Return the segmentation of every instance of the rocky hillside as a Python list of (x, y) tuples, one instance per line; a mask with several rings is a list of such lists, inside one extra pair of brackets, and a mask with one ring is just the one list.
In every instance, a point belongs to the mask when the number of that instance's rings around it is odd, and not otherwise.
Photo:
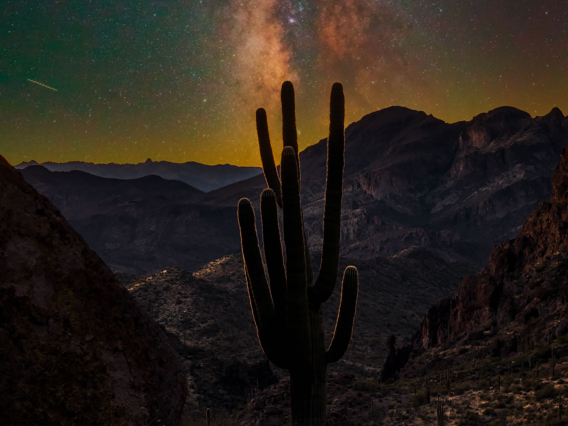
[[(379, 255), (392, 255), (412, 245), (442, 249), (449, 254), (463, 256), (479, 264), (485, 264), (488, 254), (494, 245), (515, 235), (522, 224), (539, 203), (549, 198), (551, 193), (550, 177), (558, 162), (560, 152), (568, 137), (568, 120), (557, 107), (544, 117), (531, 118), (529, 114), (511, 107), (503, 107), (475, 117), (470, 121), (449, 124), (424, 113), (400, 107), (391, 107), (368, 115), (346, 128), (345, 175), (342, 229), (342, 253), (350, 257), (367, 258)], [(304, 150), (301, 155), (303, 203), (310, 245), (317, 248), (320, 243), (325, 178), (326, 140)], [(262, 177), (256, 177), (206, 194), (203, 201), (220, 204), (234, 204), (234, 200), (245, 196), (256, 202), (264, 185)]]
[(0, 156), (0, 366), (0, 411), (4, 425), (145, 425), (157, 422), (170, 425), (179, 425), (187, 390), (187, 383), (177, 356), (170, 345), (171, 340), (157, 323), (142, 311), (104, 263), (72, 228), (57, 209)]
[[(202, 407), (212, 407), (217, 411), (229, 412), (245, 403), (248, 394), (258, 386), (262, 389), (279, 377), (287, 377), (287, 372), (275, 371), (273, 376), (265, 361), (258, 342), (245, 284), (241, 255), (231, 255), (210, 263), (192, 274), (176, 268), (170, 268), (126, 285), (138, 303), (160, 323), (184, 343), (181, 351), (187, 373), (191, 378), (190, 391)], [(360, 272), (360, 286), (356, 319), (351, 346), (341, 361), (331, 366), (333, 371), (354, 373), (361, 377), (372, 377), (380, 372), (386, 349), (385, 342), (389, 334), (407, 335), (419, 325), (420, 313), (436, 300), (453, 292), (462, 276), (473, 271), (468, 264), (447, 259), (442, 254), (426, 249), (412, 248), (389, 259), (379, 258), (362, 261), (343, 259), (340, 265), (356, 264)], [(330, 340), (336, 320), (340, 292), (339, 283), (332, 297), (323, 307), (326, 338)]]
[[(207, 192), (256, 175), (263, 172), (259, 167), (240, 167), (228, 164), (211, 166), (194, 162), (176, 163), (165, 161), (153, 161), (149, 158), (145, 163), (131, 164), (99, 164), (76, 161), (64, 163), (45, 162), (41, 164), (46, 169), (57, 172), (82, 171), (97, 176), (114, 179), (137, 179), (152, 175), (161, 177), (168, 180), (175, 180), (183, 182), (202, 191)], [(30, 166), (36, 166), (40, 164), (31, 160), (20, 164), (15, 167), (22, 170)]]
[(441, 301), (429, 311), (414, 341), (416, 349), (448, 344), (466, 336), (490, 334), (495, 342), (491, 352), (496, 355), (524, 349), (536, 344), (540, 344), (568, 333), (568, 289), (567, 285), (568, 259), (568, 157), (565, 149), (562, 156), (562, 161), (552, 177), (553, 193), (551, 200), (538, 207), (524, 224), (518, 236), (496, 247), (490, 257), (489, 265), (475, 276), (465, 279), (460, 285), (455, 297)]

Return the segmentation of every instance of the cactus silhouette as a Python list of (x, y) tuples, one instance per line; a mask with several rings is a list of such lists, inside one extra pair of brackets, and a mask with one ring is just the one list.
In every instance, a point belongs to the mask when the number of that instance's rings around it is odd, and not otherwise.
[(210, 410), (208, 407), (206, 410), (206, 418), (207, 426), (210, 426), (211, 422), (211, 417)]
[(443, 406), (441, 402), (438, 402), (437, 407), (437, 425), (440, 426), (444, 426), (444, 415)]
[[(300, 174), (295, 115), (294, 87), (289, 81), (283, 83), (281, 93), (284, 149), (281, 158), (281, 180), (278, 175), (271, 148), (265, 110), (260, 108), (256, 113), (258, 138), (264, 173), (268, 186), (261, 194), (261, 214), (267, 278), (258, 241), (254, 211), (249, 199), (240, 199), (238, 206), (238, 214), (244, 263), (251, 308), (261, 346), (267, 358), (277, 366), (289, 370), (292, 419), (292, 425), (324, 425), (326, 417), (326, 394), (327, 364), (338, 361), (347, 349), (351, 338), (358, 293), (358, 272), (354, 266), (347, 267), (343, 276), (340, 306), (333, 338), (326, 351), (322, 321), (322, 305), (332, 294), (336, 283), (339, 265), (340, 224), (344, 160), (344, 98), (342, 85), (336, 82), (332, 88), (330, 102), (330, 130), (327, 148), (327, 179), (326, 183), (322, 256), (318, 279), (314, 280), (305, 234), (300, 196)], [(278, 206), (282, 207), (284, 243), (286, 254), (284, 262), (278, 216)]]

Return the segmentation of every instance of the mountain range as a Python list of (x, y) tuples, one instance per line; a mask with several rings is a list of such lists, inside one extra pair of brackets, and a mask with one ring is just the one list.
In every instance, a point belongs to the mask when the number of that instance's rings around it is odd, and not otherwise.
[[(527, 113), (511, 107), (502, 107), (474, 117), (471, 121), (449, 124), (424, 113), (400, 107), (392, 107), (369, 114), (346, 128), (345, 175), (342, 226), (342, 254), (351, 258), (371, 259), (377, 256), (392, 256), (412, 246), (436, 249), (455, 259), (483, 266), (493, 246), (503, 240), (514, 236), (531, 211), (551, 194), (550, 179), (568, 135), (568, 120), (557, 107), (545, 116), (533, 118)], [(163, 180), (146, 194), (124, 189), (126, 195), (114, 196), (113, 190), (97, 190), (97, 185), (108, 189), (114, 186), (59, 172), (39, 171), (35, 166), (23, 169), (24, 176), (56, 205), (96, 252), (115, 270), (137, 275), (154, 272), (171, 265), (192, 271), (206, 263), (241, 250), (235, 211), (238, 199), (247, 196), (258, 208), (258, 199), (265, 184), (263, 175), (259, 175), (201, 194), (186, 187)], [(326, 139), (300, 153), (304, 216), (309, 246), (315, 251), (320, 249), (325, 175)], [(97, 192), (96, 202), (88, 202), (83, 195), (93, 191)]]
[[(151, 175), (155, 175), (170, 180), (179, 180), (202, 191), (207, 192), (250, 177), (263, 172), (259, 167), (240, 167), (228, 164), (220, 165), (205, 165), (197, 162), (175, 163), (164, 161), (154, 161), (147, 159), (144, 163), (132, 164), (119, 164), (113, 163), (103, 164), (75, 161), (62, 163), (50, 162), (41, 163), (42, 166), (51, 171), (83, 171), (100, 177), (120, 179), (135, 179)], [(16, 169), (24, 169), (30, 166), (41, 165), (34, 160), (21, 163), (15, 166)]]

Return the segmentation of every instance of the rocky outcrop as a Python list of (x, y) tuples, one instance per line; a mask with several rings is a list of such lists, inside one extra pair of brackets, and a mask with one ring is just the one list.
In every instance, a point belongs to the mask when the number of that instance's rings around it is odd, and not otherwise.
[(186, 393), (187, 384), (178, 359), (161, 327), (141, 310), (103, 262), (71, 227), (56, 208), (23, 179), (22, 175), (0, 157), (0, 368), (0, 409), (3, 425), (52, 425), (71, 424), (94, 425), (144, 425), (154, 423), (173, 425), (179, 424)]
[(463, 146), (469, 146), (481, 149), (485, 148), (492, 142), (500, 138), (508, 138), (515, 134), (531, 121), (530, 114), (512, 107), (500, 107), (489, 112), (477, 115), (467, 126), (460, 136), (460, 144)]
[(462, 281), (454, 297), (441, 300), (429, 310), (413, 340), (412, 349), (417, 353), (437, 347), (443, 348), (469, 341), (485, 339), (484, 350), (491, 356), (501, 356), (531, 348), (536, 345), (545, 344), (567, 333), (566, 319), (568, 314), (568, 288), (566, 284), (568, 269), (568, 153), (564, 147), (561, 160), (552, 178), (553, 193), (550, 202), (543, 203), (531, 214), (522, 227), (518, 236), (495, 247), (490, 256), (489, 265), (474, 276), (468, 277)]

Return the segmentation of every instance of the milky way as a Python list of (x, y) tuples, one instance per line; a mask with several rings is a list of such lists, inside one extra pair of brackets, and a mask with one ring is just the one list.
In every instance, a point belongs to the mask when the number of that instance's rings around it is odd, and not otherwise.
[[(300, 148), (304, 148), (326, 137), (329, 89), (336, 80), (345, 85), (348, 123), (379, 109), (396, 104), (423, 111), (450, 122), (469, 119), (475, 115), (503, 105), (515, 106), (535, 115), (544, 115), (557, 105), (568, 115), (568, 3), (556, 0), (478, 0), (474, 1), (370, 0), (259, 0), (255, 1), (219, 0), (202, 1), (182, 0), (136, 2), (127, 0), (71, 1), (3, 1), (0, 17), (0, 153), (13, 163), (28, 160), (46, 161), (139, 162), (145, 159), (259, 165), (254, 118), (256, 107), (267, 108), (273, 144), (280, 146), (279, 86), (287, 78), (296, 85)], [(57, 89), (49, 91), (32, 80)]]

